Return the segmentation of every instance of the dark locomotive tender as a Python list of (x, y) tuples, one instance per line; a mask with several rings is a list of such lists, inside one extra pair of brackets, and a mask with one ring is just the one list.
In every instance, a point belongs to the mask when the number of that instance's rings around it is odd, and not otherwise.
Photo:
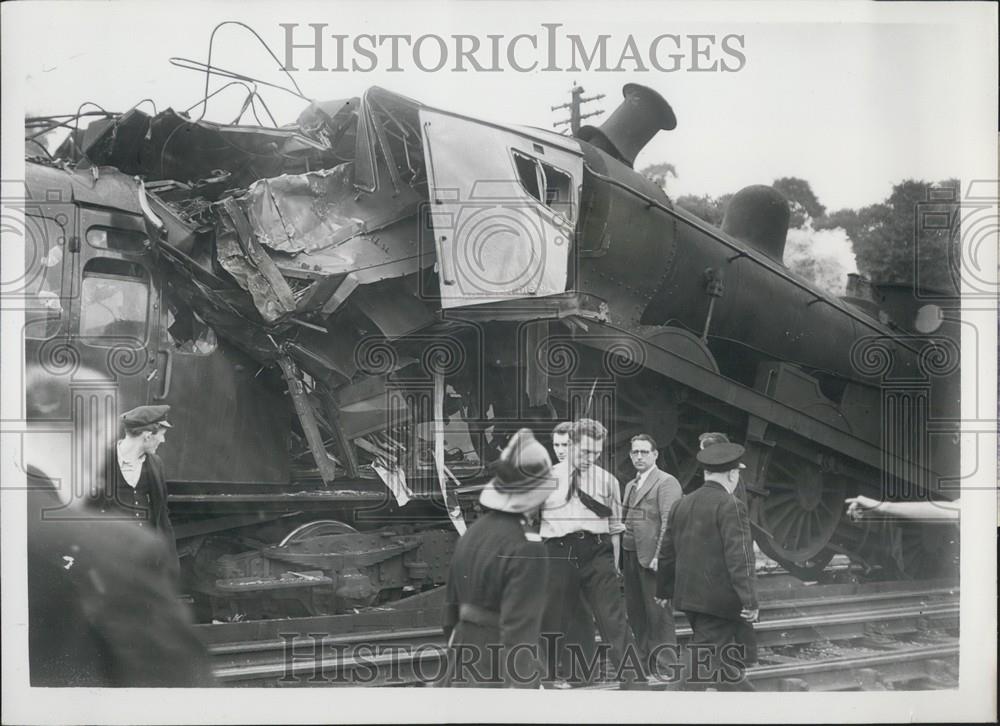
[[(101, 405), (111, 430), (116, 412), (150, 401), (171, 403), (176, 416), (167, 455), (172, 509), (188, 587), (207, 619), (337, 613), (432, 588), (443, 581), (455, 535), (441, 511), (467, 507), (509, 434), (523, 424), (547, 431), (553, 422), (585, 413), (610, 424), (609, 467), (627, 475), (628, 437), (643, 430), (660, 442), (661, 466), (695, 487), (697, 434), (723, 430), (748, 447), (747, 487), (755, 537), (762, 550), (801, 576), (816, 578), (834, 553), (845, 553), (876, 577), (922, 577), (953, 566), (956, 528), (846, 521), (843, 500), (852, 495), (955, 499), (958, 470), (958, 323), (948, 316), (932, 335), (913, 327), (927, 292), (875, 285), (882, 306), (857, 283), (850, 298), (836, 299), (797, 277), (781, 264), (789, 213), (786, 201), (770, 187), (749, 187), (733, 197), (720, 231), (674, 205), (661, 189), (632, 169), (633, 159), (658, 130), (676, 126), (673, 110), (654, 90), (628, 83), (623, 104), (600, 128), (585, 127), (575, 139), (529, 128), (500, 126), (440, 111), (375, 87), (360, 98), (313, 104), (287, 129), (221, 126), (166, 111), (152, 118), (136, 110), (93, 123), (56, 153), (63, 161), (27, 164), (27, 362), (66, 377), (78, 399)], [(117, 385), (104, 388), (72, 379), (78, 365), (105, 370)]]

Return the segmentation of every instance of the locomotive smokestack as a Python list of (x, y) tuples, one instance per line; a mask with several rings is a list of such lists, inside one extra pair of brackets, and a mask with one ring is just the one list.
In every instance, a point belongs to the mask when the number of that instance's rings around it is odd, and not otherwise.
[(721, 229), (728, 234), (752, 246), (779, 263), (783, 263), (783, 254), (790, 217), (789, 205), (785, 198), (772, 187), (761, 185), (752, 185), (741, 190), (734, 195), (727, 206)]
[(632, 167), (638, 154), (659, 130), (673, 130), (676, 126), (676, 117), (668, 102), (653, 89), (638, 84), (628, 83), (623, 88), (624, 101), (600, 127), (582, 126), (576, 136), (593, 145)]

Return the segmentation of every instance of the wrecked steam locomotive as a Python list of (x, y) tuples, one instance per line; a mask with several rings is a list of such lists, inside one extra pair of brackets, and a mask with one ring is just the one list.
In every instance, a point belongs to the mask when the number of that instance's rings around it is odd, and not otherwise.
[[(150, 401), (173, 404), (169, 465), (171, 509), (188, 588), (206, 619), (332, 613), (396, 599), (443, 583), (452, 545), (508, 434), (525, 424), (542, 434), (558, 421), (587, 413), (610, 427), (606, 467), (626, 475), (629, 437), (647, 431), (660, 443), (660, 464), (689, 488), (697, 485), (694, 455), (700, 431), (725, 431), (748, 448), (747, 488), (755, 537), (761, 549), (801, 576), (816, 577), (834, 553), (844, 553), (880, 577), (921, 577), (952, 558), (958, 531), (896, 522), (850, 522), (843, 515), (847, 495), (954, 499), (957, 493), (958, 338), (948, 314), (933, 335), (917, 327), (922, 297), (888, 285), (841, 300), (819, 291), (781, 265), (789, 214), (786, 201), (769, 187), (751, 187), (734, 196), (720, 231), (674, 205), (660, 188), (632, 169), (634, 158), (655, 133), (677, 125), (670, 105), (653, 90), (629, 83), (623, 103), (600, 128), (585, 127), (574, 137), (486, 122), (429, 107), (378, 87), (348, 100), (313, 103), (289, 127), (224, 126), (166, 111), (151, 117), (138, 109), (103, 118), (70, 135), (52, 158), (27, 164), (27, 362), (62, 376), (114, 422), (116, 412)], [(106, 372), (116, 385), (107, 390), (73, 379), (80, 365)]]

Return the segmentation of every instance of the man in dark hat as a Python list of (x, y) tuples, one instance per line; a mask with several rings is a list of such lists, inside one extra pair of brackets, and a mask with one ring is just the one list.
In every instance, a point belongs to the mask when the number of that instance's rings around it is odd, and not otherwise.
[(176, 573), (179, 567), (173, 530), (169, 517), (163, 461), (156, 454), (158, 447), (164, 442), (166, 431), (173, 426), (166, 420), (171, 407), (167, 405), (149, 405), (136, 407), (121, 416), (125, 436), (117, 443), (108, 459), (108, 470), (105, 481), (108, 488), (98, 502), (102, 511), (133, 520), (138, 526), (151, 528), (165, 540), (171, 554), (164, 566)]
[(699, 435), (699, 450), (703, 450), (708, 446), (720, 443), (731, 443), (726, 434), (714, 432), (707, 432)]
[(717, 443), (701, 449), (696, 458), (704, 467), (705, 485), (685, 497), (671, 510), (668, 521), (668, 535), (664, 539), (658, 570), (658, 594), (661, 604), (685, 611), (693, 631), (688, 647), (690, 660), (687, 670), (687, 687), (693, 691), (709, 687), (721, 690), (754, 690), (744, 678), (748, 652), (753, 649), (752, 630), (748, 626), (757, 619), (758, 611), (755, 583), (755, 560), (746, 506), (733, 494), (739, 482), (744, 447), (730, 443)]
[(444, 631), (449, 640), (448, 676), (443, 685), (462, 687), (537, 687), (541, 676), (537, 658), (542, 614), (546, 601), (547, 565), (544, 546), (536, 532), (533, 517), (555, 486), (548, 453), (528, 429), (521, 429), (509, 441), (496, 465), (494, 479), (481, 491), (480, 504), (488, 511), (473, 523), (458, 542), (451, 563), (444, 614)]

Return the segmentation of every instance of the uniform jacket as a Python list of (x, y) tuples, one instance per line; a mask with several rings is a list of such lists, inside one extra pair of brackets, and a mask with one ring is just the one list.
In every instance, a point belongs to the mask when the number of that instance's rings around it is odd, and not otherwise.
[(668, 531), (662, 546), (658, 568), (658, 592), (660, 597), (672, 598), (674, 609), (704, 613), (738, 621), (741, 608), (756, 609), (755, 560), (746, 506), (716, 482), (708, 481), (696, 491), (683, 497), (672, 509), (668, 519)]
[[(146, 522), (164, 538), (170, 552), (163, 563), (177, 575), (179, 567), (174, 531), (169, 516), (167, 504), (167, 492), (163, 461), (155, 454), (147, 454), (140, 477), (145, 476), (148, 485), (150, 506)], [(112, 487), (111, 494), (100, 503), (101, 509), (106, 512), (112, 509), (124, 509), (129, 512), (130, 503), (116, 500), (115, 490), (119, 486), (126, 486), (118, 465), (117, 446), (113, 445), (108, 453), (106, 464), (108, 475), (105, 480)]]
[[(453, 556), (448, 582), (443, 624), (446, 636), (451, 636), (453, 649), (464, 647), (475, 655), (470, 666), (457, 673), (452, 668), (450, 685), (474, 687), (530, 687), (537, 684), (538, 669), (536, 657), (529, 648), (537, 648), (540, 636), (541, 621), (546, 602), (547, 561), (545, 547), (536, 535), (530, 540), (519, 515), (490, 511), (474, 522), (459, 540)], [(496, 626), (485, 626), (460, 619), (461, 604), (470, 604), (496, 615)], [(491, 657), (488, 649), (500, 647), (499, 657)], [(472, 668), (476, 669), (483, 678), (472, 675)], [(490, 659), (499, 664), (499, 671), (492, 666)], [(515, 646), (519, 646), (509, 660), (508, 655)]]
[(668, 521), (668, 516), (672, 508), (682, 498), (682, 488), (676, 478), (654, 466), (647, 476), (641, 487), (636, 491), (636, 484), (634, 479), (627, 484), (623, 498), (623, 522), (634, 538), (637, 557), (641, 565), (648, 568), (654, 558), (658, 556)]
[(114, 686), (147, 687), (170, 686), (196, 687), (214, 685), (207, 656), (191, 625), (187, 608), (181, 603), (169, 573), (158, 565), (166, 556), (166, 543), (151, 531), (91, 510), (85, 517), (67, 510), (55, 495), (50, 481), (40, 472), (29, 468), (28, 551), (29, 680), (32, 686)]

